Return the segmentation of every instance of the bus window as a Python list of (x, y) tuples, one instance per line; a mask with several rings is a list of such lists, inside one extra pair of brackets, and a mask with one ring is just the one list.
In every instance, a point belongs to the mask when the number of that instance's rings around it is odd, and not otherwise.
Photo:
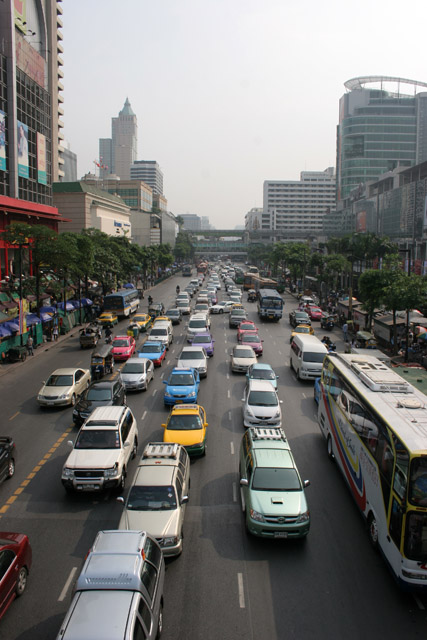
[(423, 513), (418, 513), (413, 511), (408, 513), (406, 520), (405, 535), (405, 555), (412, 560), (425, 562), (427, 555), (427, 514)]
[(403, 511), (396, 498), (393, 498), (392, 505), (390, 520), (390, 524), (389, 531), (392, 538), (398, 548), (400, 549), (403, 515)]
[(427, 457), (417, 457), (412, 460), (411, 467), (409, 494), (409, 501), (413, 504), (419, 506), (427, 506)]
[(404, 503), (406, 497), (409, 463), (409, 456), (408, 452), (393, 433), (393, 440), (396, 452), (396, 463), (393, 484), (393, 490)]

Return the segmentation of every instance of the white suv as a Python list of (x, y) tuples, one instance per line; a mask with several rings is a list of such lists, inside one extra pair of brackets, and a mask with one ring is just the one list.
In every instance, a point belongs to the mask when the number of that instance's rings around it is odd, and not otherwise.
[(98, 491), (111, 488), (124, 489), (128, 464), (131, 458), (136, 456), (138, 443), (138, 433), (136, 420), (127, 406), (97, 407), (82, 426), (78, 434), (75, 442), (69, 441), (72, 450), (62, 470), (62, 484), (67, 491)]
[(242, 400), (243, 422), (245, 427), (262, 427), (260, 426), (279, 428), (281, 427), (281, 409), (280, 405), (282, 402), (278, 397), (277, 392), (270, 381), (254, 379), (249, 379), (246, 384)]

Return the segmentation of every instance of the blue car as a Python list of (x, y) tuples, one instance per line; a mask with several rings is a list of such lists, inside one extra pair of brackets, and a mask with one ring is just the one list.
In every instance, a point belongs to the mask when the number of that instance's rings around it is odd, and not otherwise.
[(168, 380), (162, 382), (166, 385), (164, 397), (164, 403), (166, 406), (178, 404), (182, 403), (186, 404), (193, 403), (197, 404), (197, 400), (200, 382), (199, 372), (193, 368), (174, 368), (171, 373)]
[(256, 379), (263, 380), (269, 380), (277, 391), (277, 381), (278, 377), (270, 365), (265, 363), (257, 363), (250, 366), (247, 371), (246, 376), (247, 380)]
[(149, 359), (153, 362), (154, 366), (161, 366), (166, 355), (166, 345), (159, 341), (147, 341), (138, 349), (138, 357), (141, 357)]

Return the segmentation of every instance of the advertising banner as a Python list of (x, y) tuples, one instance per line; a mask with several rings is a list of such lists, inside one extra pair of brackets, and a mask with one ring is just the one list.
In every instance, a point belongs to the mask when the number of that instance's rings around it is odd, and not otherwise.
[(0, 171), (6, 171), (6, 143), (5, 139), (6, 135), (6, 114), (2, 111), (0, 111)]
[(46, 139), (43, 134), (37, 133), (37, 169), (38, 181), (40, 184), (47, 185), (46, 162)]
[(27, 178), (29, 177), (29, 167), (28, 144), (28, 126), (21, 122), (17, 121), (18, 149), (18, 174), (20, 177)]

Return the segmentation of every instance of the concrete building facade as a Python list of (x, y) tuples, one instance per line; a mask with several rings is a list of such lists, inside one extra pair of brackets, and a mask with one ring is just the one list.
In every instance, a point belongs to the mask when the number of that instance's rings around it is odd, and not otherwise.
[(194, 214), (179, 214), (183, 221), (183, 229), (190, 231), (201, 231), (201, 219), (198, 215)]
[(135, 160), (130, 168), (130, 179), (142, 180), (152, 188), (154, 194), (163, 195), (163, 174), (158, 163), (154, 160), (150, 161), (144, 160)]
[[(252, 208), (245, 216), (245, 227), (244, 227), (246, 231), (254, 231), (262, 228), (262, 220), (263, 208)], [(268, 229), (268, 226), (265, 227)]]
[(268, 180), (264, 182), (263, 199), (263, 209), (261, 219), (261, 229), (267, 229), (282, 232), (285, 237), (287, 232), (291, 234), (322, 231), (322, 217), (328, 212), (335, 209), (336, 184), (334, 168), (330, 167), (323, 171), (302, 171), (300, 181)]

